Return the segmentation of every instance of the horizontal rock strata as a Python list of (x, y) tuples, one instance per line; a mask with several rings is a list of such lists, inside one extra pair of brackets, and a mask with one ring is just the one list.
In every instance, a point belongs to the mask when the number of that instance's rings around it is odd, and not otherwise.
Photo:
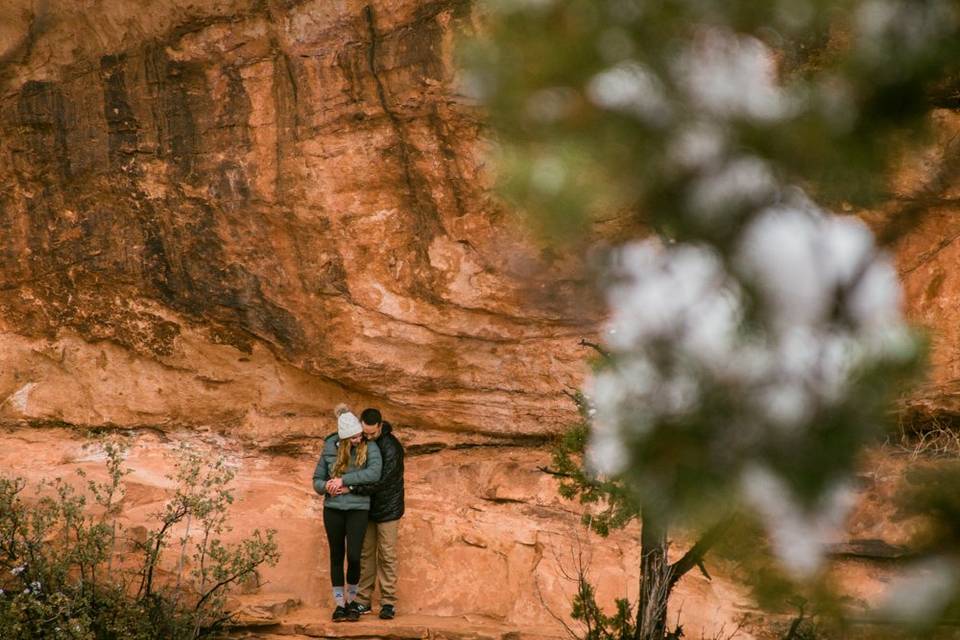
[(361, 2), (250, 0), (151, 3), (149, 10), (132, 3), (93, 0), (80, 3), (22, 3), (21, 20), (0, 33), (0, 173), (7, 184), (0, 194), (0, 411), (6, 418), (88, 425), (223, 425), (249, 432), (297, 432), (341, 398), (383, 405), (400, 422), (448, 429), (496, 433), (553, 432), (575, 416), (563, 393), (582, 381), (585, 350), (578, 342), (595, 323), (580, 268), (540, 252), (491, 195), (479, 113), (456, 92), (454, 40), (473, 29), (470, 3), (460, 0)]

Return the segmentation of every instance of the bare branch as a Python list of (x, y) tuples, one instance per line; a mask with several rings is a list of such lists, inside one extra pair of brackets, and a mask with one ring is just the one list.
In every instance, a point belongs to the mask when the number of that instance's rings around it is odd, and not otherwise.
[[(569, 636), (573, 640), (580, 640), (580, 636), (577, 631), (570, 627), (564, 619), (553, 611), (546, 602), (543, 595), (538, 577), (539, 573), (534, 571), (534, 583), (538, 598), (543, 607), (551, 617), (562, 625)], [(560, 560), (556, 548), (551, 548), (556, 562), (562, 575), (569, 580), (574, 581), (577, 579), (568, 575), (562, 562)], [(577, 535), (577, 543), (580, 547), (580, 539)]]
[(702, 560), (696, 564), (698, 568), (704, 576), (708, 580), (712, 581), (712, 578), (705, 566)]
[(805, 618), (805, 606), (802, 602), (799, 606), (799, 615), (792, 623), (790, 628), (787, 634), (784, 638), (784, 640), (794, 640), (801, 624)]
[(558, 477), (567, 477), (565, 478), (573, 477), (573, 474), (553, 470), (547, 467), (542, 466), (538, 466), (536, 469), (546, 474)]
[(561, 392), (570, 399), (578, 408), (578, 409), (582, 408), (582, 401), (580, 397), (574, 392), (565, 389)]
[(579, 343), (582, 346), (588, 347), (594, 350), (605, 359), (611, 359), (611, 354), (600, 345), (597, 343), (592, 342), (585, 339), (581, 339)]
[(733, 522), (732, 515), (721, 520), (706, 530), (696, 543), (679, 559), (671, 565), (670, 587), (674, 586), (681, 577), (695, 567), (699, 567), (706, 577), (711, 579), (703, 564), (703, 560), (706, 554), (722, 537)]

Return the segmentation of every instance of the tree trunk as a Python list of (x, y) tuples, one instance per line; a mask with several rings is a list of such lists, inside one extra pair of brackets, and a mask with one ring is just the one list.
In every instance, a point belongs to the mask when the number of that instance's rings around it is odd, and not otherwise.
[(668, 599), (671, 588), (671, 569), (667, 555), (667, 526), (649, 513), (642, 513), (640, 594), (634, 640), (664, 640), (666, 633)]

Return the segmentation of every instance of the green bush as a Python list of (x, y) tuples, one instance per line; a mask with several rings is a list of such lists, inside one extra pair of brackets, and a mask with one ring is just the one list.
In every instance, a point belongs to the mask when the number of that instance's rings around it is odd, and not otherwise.
[[(26, 482), (21, 478), (0, 478), (0, 638), (34, 639), (169, 640), (218, 636), (231, 616), (223, 610), (229, 588), (255, 576), (260, 564), (274, 565), (279, 557), (274, 530), (256, 531), (235, 545), (225, 545), (219, 537), (229, 529), (225, 521), (233, 497), (228, 487), (235, 474), (221, 457), (211, 464), (194, 451), (181, 447), (176, 464), (176, 488), (143, 536), (130, 537), (118, 522), (124, 493), (123, 477), (130, 472), (122, 465), (127, 448), (119, 441), (103, 441), (109, 480), (104, 483), (88, 480), (82, 491), (60, 478), (40, 484), (35, 497), (25, 497)], [(161, 559), (171, 557), (167, 550), (179, 551), (176, 567), (163, 567), (169, 577), (160, 581)], [(175, 532), (183, 530), (182, 537), (174, 539)]]

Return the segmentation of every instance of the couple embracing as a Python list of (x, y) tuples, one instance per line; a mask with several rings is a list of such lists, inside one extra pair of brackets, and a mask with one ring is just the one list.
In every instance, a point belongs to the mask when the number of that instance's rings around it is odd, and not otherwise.
[[(396, 550), (399, 520), (404, 512), (403, 462), (404, 452), (389, 423), (384, 421), (379, 410), (372, 408), (365, 409), (358, 418), (343, 404), (336, 408), (337, 432), (325, 437), (324, 447), (313, 476), (313, 488), (324, 497), (323, 519), (330, 551), (330, 571), (335, 606), (333, 621), (357, 621), (362, 614), (370, 612), (375, 582), (380, 586), (380, 619), (391, 619), (395, 616), (396, 594)], [(344, 573), (344, 556), (346, 556), (346, 577)]]

